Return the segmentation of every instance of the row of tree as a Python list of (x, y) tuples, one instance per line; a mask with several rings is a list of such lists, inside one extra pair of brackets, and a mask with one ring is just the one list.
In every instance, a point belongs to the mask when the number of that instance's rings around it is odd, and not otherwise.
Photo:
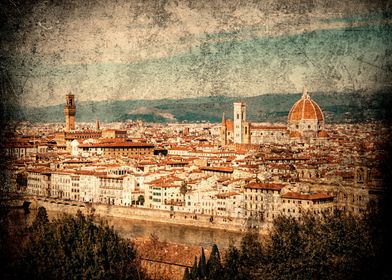
[(184, 276), (184, 280), (197, 279), (219, 279), (219, 273), (221, 273), (222, 269), (220, 253), (216, 244), (214, 244), (212, 248), (211, 253), (207, 262), (205, 255), (203, 247), (199, 259), (195, 258), (194, 264), (190, 271), (188, 267), (186, 268)]
[(12, 261), (4, 260), (4, 268), (0, 274), (2, 279), (128, 279), (145, 279), (146, 275), (141, 269), (136, 250), (133, 244), (119, 237), (114, 230), (102, 221), (96, 222), (91, 216), (85, 216), (80, 212), (73, 216), (65, 215), (61, 218), (49, 222), (45, 208), (41, 207), (32, 226), (22, 229), (17, 235), (22, 237), (17, 239), (11, 236), (1, 235), (2, 241), (14, 243), (12, 250), (8, 250), (9, 255), (18, 257)]
[[(259, 235), (251, 231), (244, 235), (238, 247), (231, 245), (225, 253), (222, 261), (217, 245), (213, 245), (208, 261), (203, 250), (191, 269), (186, 269), (183, 279), (232, 279), (236, 280), (255, 279), (392, 279), (391, 267), (386, 263), (390, 255), (390, 217), (387, 211), (356, 217), (336, 211), (322, 217), (305, 214), (298, 220), (283, 216), (275, 219), (271, 233), (267, 238), (260, 239)], [(76, 216), (65, 215), (60, 219), (49, 221), (45, 209), (41, 207), (33, 224), (29, 227), (14, 227), (15, 219), (10, 219), (8, 225), (11, 230), (0, 227), (0, 279), (146, 279), (147, 275), (141, 269), (136, 250), (133, 244), (119, 237), (113, 229), (103, 222), (98, 222), (89, 216), (85, 216), (79, 212)], [(5, 217), (0, 215), (1, 220)], [(6, 224), (2, 221), (2, 226)]]
[(183, 279), (187, 280), (206, 279), (232, 279), (236, 280), (255, 279), (392, 279), (391, 267), (383, 265), (389, 255), (385, 238), (385, 223), (381, 226), (380, 214), (374, 215), (369, 215), (359, 218), (337, 211), (323, 217), (307, 214), (303, 215), (301, 220), (282, 216), (275, 219), (272, 230), (269, 236), (261, 240), (259, 234), (251, 231), (247, 232), (242, 239), (239, 247), (229, 246), (222, 263), (215, 244), (210, 257), (206, 264), (203, 250), (198, 262), (196, 260), (191, 270), (186, 270)]

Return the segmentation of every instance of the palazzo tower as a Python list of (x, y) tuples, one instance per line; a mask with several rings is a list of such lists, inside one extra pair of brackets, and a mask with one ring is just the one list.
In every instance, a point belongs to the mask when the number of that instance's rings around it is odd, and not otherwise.
[(66, 101), (64, 109), (65, 121), (66, 122), (65, 131), (68, 132), (74, 130), (75, 130), (75, 121), (76, 109), (75, 96), (72, 94), (70, 93), (66, 95)]

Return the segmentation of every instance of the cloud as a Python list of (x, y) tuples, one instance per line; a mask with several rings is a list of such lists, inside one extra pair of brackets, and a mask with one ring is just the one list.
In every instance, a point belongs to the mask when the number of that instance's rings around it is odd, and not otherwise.
[[(305, 80), (313, 84), (315, 90), (332, 90), (371, 88), (384, 85), (386, 79), (378, 67), (385, 67), (383, 59), (387, 46), (375, 29), (366, 35), (376, 43), (363, 39), (353, 40), (353, 34), (337, 35), (340, 31), (371, 25), (384, 28), (390, 21), (383, 12), (388, 9), (382, 2), (359, 0), (354, 2), (347, 0), (337, 2), (317, 0), (269, 1), (215, 1), (199, 0), (195, 1), (137, 0), (131, 1), (74, 1), (58, 2), (36, 1), (27, 3), (17, 11), (10, 6), (5, 10), (7, 15), (12, 16), (3, 30), (2, 40), (8, 39), (1, 54), (10, 60), (8, 67), (17, 85), (24, 88), (24, 105), (34, 106), (62, 103), (64, 93), (71, 90), (79, 96), (80, 100), (179, 98), (186, 96), (228, 95), (232, 96), (253, 95), (271, 92), (291, 92), (303, 86), (298, 83)], [(339, 30), (333, 34), (328, 34), (328, 29)], [(322, 45), (323, 41), (331, 46)], [(326, 34), (333, 37), (322, 37)]]

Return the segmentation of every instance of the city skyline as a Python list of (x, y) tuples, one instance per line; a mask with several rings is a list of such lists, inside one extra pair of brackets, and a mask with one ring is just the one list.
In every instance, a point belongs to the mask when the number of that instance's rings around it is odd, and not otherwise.
[(385, 279), (392, 275), (391, 268), (383, 263), (388, 259), (391, 230), (390, 210), (391, 142), (391, 20), (390, 4), (376, 0), (336, 1), (314, 0), (116, 0), (108, 1), (86, 0), (11, 0), (0, 4), (0, 90), (2, 94), (0, 160), (0, 279), (46, 279), (249, 279)]

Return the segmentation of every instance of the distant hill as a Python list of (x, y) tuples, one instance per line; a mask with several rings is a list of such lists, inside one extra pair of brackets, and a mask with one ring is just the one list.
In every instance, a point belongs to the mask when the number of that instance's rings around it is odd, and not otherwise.
[[(97, 118), (104, 122), (108, 122), (132, 120), (141, 120), (149, 122), (193, 122), (200, 121), (219, 122), (224, 111), (227, 118), (233, 118), (233, 102), (240, 99), (233, 97), (211, 96), (196, 98), (149, 100), (136, 100), (93, 102), (78, 102), (77, 107), (77, 121), (84, 122), (94, 122)], [(359, 122), (384, 119), (389, 109), (384, 107), (385, 99), (390, 99), (389, 91), (384, 91), (371, 94), (353, 93), (344, 94), (332, 93), (312, 93), (311, 97), (320, 105), (325, 115), (327, 123), (352, 122)], [(254, 122), (286, 122), (288, 113), (294, 103), (300, 98), (300, 94), (269, 94), (243, 98), (239, 100), (247, 103), (247, 119)], [(63, 105), (35, 108), (22, 108), (20, 114), (16, 117), (20, 120), (28, 120), (34, 122), (60, 122), (64, 121)]]

